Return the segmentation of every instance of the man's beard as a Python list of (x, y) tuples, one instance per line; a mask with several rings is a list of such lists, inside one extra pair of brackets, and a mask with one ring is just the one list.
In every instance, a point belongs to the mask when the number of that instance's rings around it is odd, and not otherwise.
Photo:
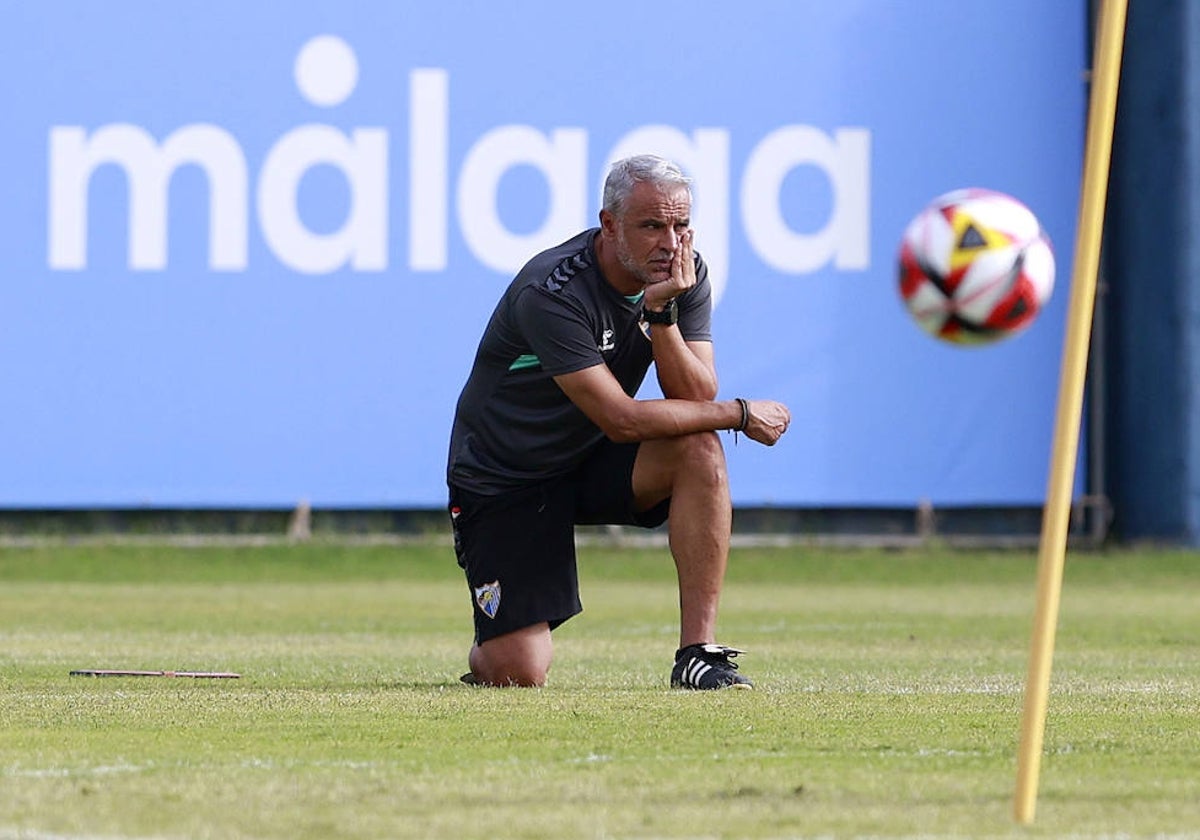
[(634, 258), (626, 240), (623, 229), (618, 229), (616, 254), (619, 264), (643, 286), (649, 285), (653, 282), (646, 268), (638, 264)]

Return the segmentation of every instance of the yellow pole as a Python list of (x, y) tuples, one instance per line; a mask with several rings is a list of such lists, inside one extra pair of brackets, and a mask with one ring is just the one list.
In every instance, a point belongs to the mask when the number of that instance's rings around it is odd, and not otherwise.
[(1044, 733), (1051, 665), (1059, 605), (1081, 416), (1088, 347), (1092, 320), (1106, 198), (1125, 23), (1127, 0), (1101, 0), (1093, 67), (1078, 226), (1047, 497), (1040, 539), (1036, 608), (1022, 724), (1014, 811), (1017, 822), (1028, 825), (1033, 822)]

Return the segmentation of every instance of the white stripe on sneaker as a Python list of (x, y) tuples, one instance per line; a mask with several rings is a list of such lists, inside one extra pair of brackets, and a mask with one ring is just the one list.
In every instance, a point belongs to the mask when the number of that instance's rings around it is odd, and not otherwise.
[(693, 658), (692, 660), (684, 670), (685, 680), (692, 685), (699, 688), (701, 678), (713, 667), (698, 658)]

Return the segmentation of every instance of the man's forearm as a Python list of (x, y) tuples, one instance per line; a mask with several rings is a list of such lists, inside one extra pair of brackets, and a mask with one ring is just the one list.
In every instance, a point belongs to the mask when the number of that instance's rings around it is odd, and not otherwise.
[(683, 338), (677, 327), (670, 326), (651, 326), (656, 374), (662, 393), (666, 398), (700, 401), (710, 401), (716, 398), (718, 390), (717, 378), (710, 362), (698, 356)]

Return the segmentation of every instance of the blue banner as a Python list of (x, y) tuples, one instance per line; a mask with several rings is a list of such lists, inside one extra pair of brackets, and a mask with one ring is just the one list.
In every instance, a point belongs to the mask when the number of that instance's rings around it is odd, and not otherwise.
[[(790, 404), (795, 421), (778, 447), (729, 446), (734, 498), (739, 505), (844, 506), (1041, 503), (1046, 480), (1083, 145), (1086, 4), (922, 2), (811, 3), (780, 0), (743, 5), (612, 2), (601, 9), (561, 3), (212, 2), (186, 5), (121, 0), (100, 4), (52, 2), (6, 6), (0, 31), (0, 88), (6, 107), (0, 158), (0, 441), (0, 506), (289, 506), (302, 499), (321, 507), (436, 506), (444, 499), (444, 462), (452, 411), (488, 314), (513, 272), (535, 252), (595, 223), (605, 169), (614, 158), (649, 150), (675, 158), (694, 176), (696, 242), (716, 280), (715, 346), (723, 396), (774, 397)], [(934, 195), (972, 185), (1014, 194), (1038, 214), (1056, 247), (1060, 288), (1030, 330), (1000, 345), (966, 350), (940, 344), (917, 330), (896, 294), (895, 257), (903, 226)]]

